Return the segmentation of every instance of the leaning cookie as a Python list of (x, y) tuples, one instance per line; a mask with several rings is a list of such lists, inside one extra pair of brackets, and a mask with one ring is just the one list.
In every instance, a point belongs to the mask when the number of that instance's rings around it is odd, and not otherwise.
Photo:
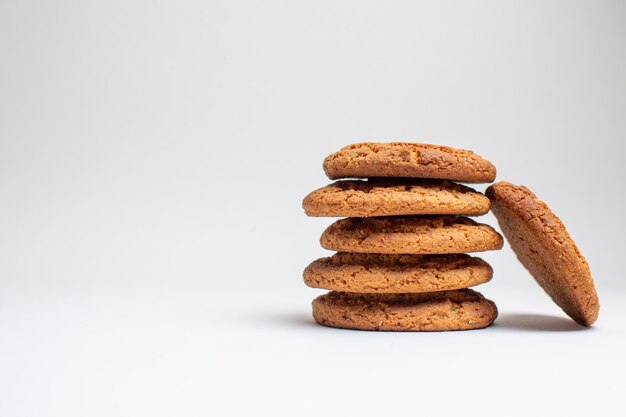
[(493, 182), (497, 173), (495, 166), (480, 156), (471, 151), (451, 148), (444, 146), (425, 144), (396, 142), (388, 143), (373, 143), (367, 142), (350, 145), (330, 155), (324, 160), (323, 167), (328, 177), (332, 179), (347, 178), (393, 177), (432, 178), (453, 180), (463, 182)]
[(399, 216), (395, 217), (349, 218), (339, 220), (330, 225), (323, 233), (320, 239), (321, 246), (326, 249), (343, 252), (390, 254), (447, 254), (488, 251), (500, 249), (503, 244), (503, 239), (493, 228), (487, 225), (478, 223), (466, 217), (444, 216)]
[(496, 305), (476, 291), (467, 289), (463, 290), (416, 294), (368, 294), (333, 292), (320, 296), (313, 301), (313, 317), (320, 325), (347, 329), (393, 331), (444, 331), (477, 329), (489, 326), (497, 317)]
[(455, 255), (401, 255), (352, 253), (340, 252), (329, 257), (316, 260), (307, 267), (303, 274), (305, 283), (311, 287), (338, 291), (362, 293), (415, 293), (445, 291), (472, 287), (489, 281), (492, 277), (493, 271), (489, 264), (478, 258), (463, 254)]
[(314, 191), (304, 198), (302, 205), (307, 215), (319, 217), (365, 217), (380, 216), (448, 214), (461, 215), (481, 215), (487, 213), (490, 207), (489, 199), (485, 195), (465, 186), (442, 180), (409, 180), (371, 179), (367, 181), (339, 181)]
[(588, 264), (569, 235), (563, 224), (555, 214), (527, 188), (523, 186), (516, 186), (507, 182), (498, 182), (487, 189), (487, 194), (492, 201), (492, 209), (505, 236), (520, 261), (554, 301), (558, 305), (573, 319), (581, 325), (589, 326), (596, 321), (599, 309), (598, 298)]

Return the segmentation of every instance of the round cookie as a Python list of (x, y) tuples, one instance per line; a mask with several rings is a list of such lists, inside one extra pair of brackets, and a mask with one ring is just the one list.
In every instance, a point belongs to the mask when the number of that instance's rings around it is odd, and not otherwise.
[(497, 308), (493, 302), (484, 298), (480, 293), (467, 289), (462, 290), (415, 294), (368, 294), (333, 292), (317, 297), (313, 302), (313, 317), (319, 324), (332, 327), (363, 330), (404, 331), (444, 331), (477, 329), (489, 326), (497, 318)]
[(351, 253), (341, 252), (328, 257), (319, 259), (313, 262), (303, 272), (305, 282), (309, 287), (357, 293), (415, 293), (445, 291), (466, 288), (484, 283), (492, 279), (493, 271), (489, 264), (480, 259), (463, 254), (455, 255), (403, 255)]
[(338, 181), (312, 192), (304, 198), (302, 205), (307, 215), (318, 217), (365, 217), (380, 216), (444, 214), (475, 215), (485, 214), (490, 208), (490, 201), (485, 195), (465, 186), (442, 180), (407, 180), (371, 179), (367, 181), (354, 180), (350, 181)]
[(444, 216), (399, 216), (397, 217), (351, 218), (341, 219), (330, 225), (323, 233), (320, 239), (321, 246), (326, 249), (342, 252), (392, 254), (447, 254), (473, 252), (501, 249), (504, 240), (493, 228), (487, 225), (478, 223), (466, 217)]
[(492, 209), (507, 240), (520, 261), (552, 299), (558, 305), (574, 320), (581, 325), (589, 326), (596, 321), (599, 309), (599, 302), (588, 264), (577, 248), (560, 219), (526, 187), (513, 185), (507, 182), (500, 182), (488, 187), (487, 194), (492, 201)]
[(496, 176), (496, 169), (493, 164), (471, 151), (456, 149), (444, 146), (425, 144), (396, 142), (386, 143), (376, 143), (367, 142), (349, 145), (325, 158), (323, 168), (329, 179), (350, 178), (385, 177), (401, 177), (446, 179), (464, 182), (493, 182)]

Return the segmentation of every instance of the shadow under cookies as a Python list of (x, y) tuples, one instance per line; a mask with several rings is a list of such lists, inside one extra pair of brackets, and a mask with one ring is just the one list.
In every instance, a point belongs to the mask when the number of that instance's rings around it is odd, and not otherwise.
[[(569, 318), (538, 314), (502, 313), (491, 327), (495, 330), (505, 330), (547, 332), (564, 332), (587, 331), (593, 330), (593, 327), (585, 327), (578, 324)], [(289, 313), (271, 314), (263, 316), (257, 316), (256, 319), (264, 323), (293, 328), (316, 328), (323, 329), (324, 327), (317, 324), (309, 314), (299, 313)], [(409, 334), (415, 332), (405, 332)]]
[(492, 327), (510, 330), (523, 330), (534, 331), (557, 332), (582, 331), (587, 331), (593, 329), (590, 327), (581, 326), (569, 318), (537, 314), (527, 314), (505, 313), (500, 315)]

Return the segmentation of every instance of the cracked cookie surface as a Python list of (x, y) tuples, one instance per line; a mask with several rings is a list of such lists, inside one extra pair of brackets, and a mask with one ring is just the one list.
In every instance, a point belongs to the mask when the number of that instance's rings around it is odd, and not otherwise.
[(349, 253), (341, 252), (328, 257), (319, 259), (311, 263), (303, 272), (304, 282), (311, 287), (339, 291), (363, 293), (414, 293), (444, 291), (466, 288), (484, 283), (492, 279), (493, 269), (485, 262), (479, 258), (463, 254), (455, 255), (404, 255)]
[(465, 186), (444, 180), (384, 179), (377, 178), (364, 181), (360, 180), (338, 181), (309, 193), (304, 199), (302, 205), (307, 215), (318, 217), (362, 217), (408, 215), (431, 215), (438, 214), (461, 215), (481, 215), (487, 213), (490, 207), (489, 199), (483, 194)]
[(320, 239), (321, 246), (326, 249), (344, 252), (388, 254), (450, 254), (472, 252), (478, 252), (501, 249), (504, 240), (493, 228), (487, 225), (478, 223), (466, 217), (446, 216), (398, 216), (396, 217), (349, 218), (339, 220), (330, 225), (323, 233)]
[(365, 294), (338, 292), (332, 291), (315, 299), (312, 304), (314, 319), (321, 325), (340, 328), (363, 330), (398, 331), (444, 331), (477, 329), (489, 326), (497, 318), (497, 309), (495, 304), (477, 292), (469, 289), (417, 294)]
[(487, 195), (492, 201), (492, 210), (508, 242), (520, 261), (551, 298), (574, 320), (582, 325), (589, 326), (596, 321), (599, 309), (599, 302), (588, 264), (569, 235), (564, 225), (545, 203), (541, 201), (525, 186), (516, 186), (507, 182), (498, 182), (487, 189)]
[(350, 178), (388, 177), (431, 178), (446, 179), (464, 182), (493, 182), (496, 175), (496, 167), (475, 152), (436, 145), (402, 142), (378, 143), (364, 142), (349, 145), (326, 157), (323, 164), (323, 168), (329, 179)]

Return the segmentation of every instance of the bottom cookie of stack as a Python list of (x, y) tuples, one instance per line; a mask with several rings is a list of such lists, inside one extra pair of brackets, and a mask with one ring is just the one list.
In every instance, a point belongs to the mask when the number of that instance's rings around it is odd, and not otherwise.
[(338, 292), (332, 291), (315, 299), (313, 303), (313, 317), (319, 324), (332, 327), (362, 330), (391, 331), (444, 331), (477, 329), (489, 326), (497, 317), (496, 305), (476, 291), (469, 289), (460, 290), (409, 294), (382, 294)]

